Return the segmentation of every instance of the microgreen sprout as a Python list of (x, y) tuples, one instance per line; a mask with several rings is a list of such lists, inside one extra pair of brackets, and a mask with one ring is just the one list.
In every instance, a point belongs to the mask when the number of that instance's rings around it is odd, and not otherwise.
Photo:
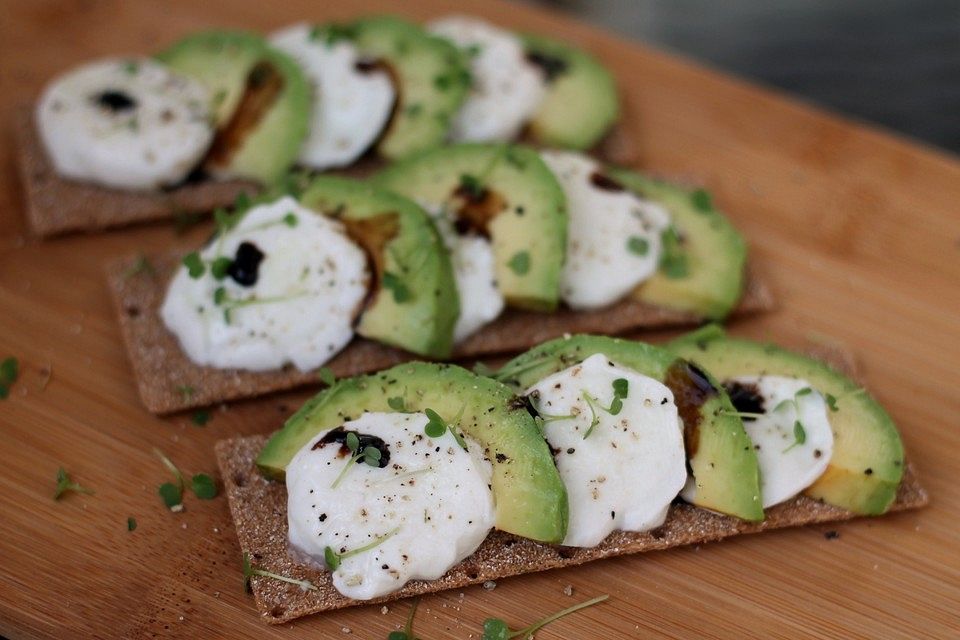
[(131, 516), (127, 518), (127, 528), (128, 532), (132, 532), (136, 530), (137, 526), (137, 522), (135, 518)]
[(478, 361), (474, 365), (472, 369), (473, 373), (479, 376), (492, 378), (495, 377), (496, 371), (492, 368), (486, 364)]
[(270, 304), (288, 301), (305, 294), (296, 294), (288, 296), (282, 296), (266, 297), (262, 298), (252, 297), (245, 299), (237, 299), (231, 297), (224, 287), (218, 287), (214, 292), (214, 303), (219, 306), (223, 306), (223, 312), (224, 322), (229, 325), (232, 321), (232, 313), (238, 309), (249, 306), (265, 304)]
[(587, 403), (591, 411), (592, 417), (590, 426), (583, 437), (585, 439), (590, 436), (594, 429), (599, 423), (598, 409), (605, 411), (614, 417), (622, 411), (622, 402), (628, 395), (629, 388), (627, 379), (621, 378), (616, 378), (612, 384), (614, 396), (609, 407), (604, 407), (592, 396), (587, 391), (583, 390), (582, 397)]
[(54, 495), (54, 500), (59, 500), (67, 493), (71, 492), (89, 495), (93, 495), (94, 491), (72, 481), (69, 475), (62, 466), (57, 470), (56, 481), (56, 489)]
[(671, 225), (661, 233), (662, 247), (662, 253), (659, 268), (668, 278), (677, 279), (686, 277), (689, 273), (689, 267), (686, 253), (682, 245), (682, 238), (675, 226)]
[(140, 274), (151, 276), (151, 277), (156, 275), (156, 269), (146, 256), (147, 255), (140, 253), (132, 265), (123, 272), (123, 278), (127, 279)]
[(463, 192), (470, 198), (478, 198), (482, 196), (484, 191), (484, 185), (478, 177), (470, 174), (461, 174), (459, 182), (459, 190)]
[(635, 255), (643, 257), (649, 254), (649, 242), (647, 239), (640, 236), (630, 236), (627, 241), (626, 245), (629, 252)]
[(387, 640), (418, 640), (414, 634), (413, 629), (413, 622), (420, 600), (419, 598), (415, 598), (408, 613), (405, 625), (403, 631), (393, 631), (388, 634)]
[(337, 552), (329, 546), (325, 547), (324, 552), (324, 560), (330, 570), (334, 571), (339, 567), (343, 560), (373, 549), (398, 533), (401, 527), (396, 527), (385, 534), (375, 537), (370, 543), (354, 549)]
[(301, 590), (306, 591), (317, 590), (317, 587), (307, 580), (299, 580), (257, 568), (251, 565), (248, 553), (244, 552), (242, 557), (243, 587), (246, 592), (250, 592), (250, 580), (254, 576), (266, 577), (281, 581), (298, 586)]
[(394, 300), (398, 305), (409, 301), (414, 297), (409, 288), (403, 282), (400, 277), (390, 272), (384, 272), (381, 279), (383, 287), (391, 291)]
[(517, 275), (524, 275), (528, 273), (530, 269), (531, 259), (528, 251), (519, 251), (511, 257), (508, 263), (508, 267)]
[(404, 398), (400, 396), (388, 398), (387, 402), (389, 407), (395, 411), (402, 412), (406, 411), (405, 402)]
[(497, 618), (487, 618), (484, 622), (481, 640), (507, 640), (520, 637), (525, 638), (532, 638), (534, 633), (546, 625), (558, 619), (582, 609), (592, 606), (608, 599), (609, 595), (603, 595), (572, 606), (546, 617), (541, 620), (521, 629), (511, 630), (504, 620)]
[(184, 481), (181, 471), (158, 449), (154, 448), (154, 452), (161, 462), (171, 473), (174, 476), (175, 482), (168, 482), (161, 484), (158, 488), (158, 493), (162, 499), (166, 507), (174, 512), (179, 512), (183, 510), (183, 501)]
[(205, 426), (211, 418), (209, 411), (204, 410), (200, 410), (193, 413), (191, 417), (191, 420), (193, 424), (199, 427)]
[(799, 418), (800, 414), (799, 398), (809, 395), (814, 391), (809, 387), (803, 387), (795, 393), (792, 398), (785, 399), (779, 403), (774, 408), (774, 412), (777, 412), (784, 408), (793, 405), (797, 417), (793, 428), (794, 442), (782, 451), (785, 453), (797, 446), (804, 444), (806, 441), (806, 432), (804, 427)]
[(191, 488), (194, 494), (201, 500), (209, 500), (215, 498), (218, 494), (218, 489), (215, 481), (207, 474), (200, 473), (193, 476), (191, 480)]
[(10, 389), (19, 376), (19, 362), (17, 358), (11, 356), (4, 359), (0, 364), (0, 399), (6, 399), (9, 395)]
[(182, 260), (182, 264), (187, 268), (189, 277), (193, 279), (198, 279), (203, 276), (206, 270), (206, 265), (200, 257), (199, 253), (193, 252), (186, 255)]
[(361, 449), (359, 436), (354, 432), (348, 432), (345, 439), (345, 443), (351, 455), (349, 460), (331, 485), (331, 489), (336, 489), (345, 477), (352, 466), (361, 460), (369, 466), (375, 467), (379, 467), (382, 456), (382, 452), (375, 446), (366, 446)]
[(697, 189), (690, 194), (691, 204), (700, 212), (705, 213), (711, 211), (713, 207), (711, 194), (707, 191), (703, 189)]
[(329, 387), (333, 386), (336, 382), (336, 378), (332, 371), (329, 367), (321, 367), (318, 371), (319, 378), (325, 385)]
[(221, 281), (225, 279), (233, 262), (230, 258), (224, 256), (220, 256), (215, 258), (210, 265), (211, 274), (215, 280)]
[(794, 442), (783, 451), (785, 453), (793, 448), (806, 442), (806, 432), (800, 420), (796, 420), (793, 428)]
[(423, 411), (428, 418), (428, 421), (424, 429), (425, 434), (432, 438), (439, 438), (443, 436), (445, 432), (449, 431), (457, 443), (462, 449), (467, 450), (467, 445), (462, 436), (456, 430), (455, 425), (459, 424), (461, 418), (465, 409), (463, 405), (452, 423), (448, 424), (438, 413), (433, 410), (428, 408)]

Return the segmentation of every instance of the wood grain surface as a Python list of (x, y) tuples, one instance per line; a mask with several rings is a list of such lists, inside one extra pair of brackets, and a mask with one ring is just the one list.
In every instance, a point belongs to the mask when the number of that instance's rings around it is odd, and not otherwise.
[[(617, 74), (635, 130), (641, 168), (705, 183), (749, 239), (759, 269), (772, 280), (782, 308), (774, 314), (734, 324), (733, 333), (795, 344), (811, 339), (844, 343), (859, 355), (869, 385), (899, 423), (908, 452), (933, 500), (926, 510), (832, 526), (773, 532), (702, 546), (606, 560), (586, 566), (504, 580), (493, 591), (475, 587), (424, 598), (416, 631), (423, 639), (478, 637), (483, 618), (496, 614), (518, 626), (581, 599), (608, 592), (611, 600), (544, 629), (538, 638), (874, 638), (957, 637), (960, 594), (959, 464), (960, 446), (960, 164), (956, 159), (801, 105), (778, 95), (539, 10), (497, 1), (457, 2), (456, 9), (574, 41), (596, 52)], [(0, 158), (0, 353), (19, 356), (23, 372), (9, 399), (0, 403), (0, 558), (0, 633), (10, 638), (215, 637), (246, 638), (381, 638), (402, 624), (409, 603), (362, 607), (267, 628), (241, 589), (238, 547), (224, 498), (204, 503), (189, 497), (183, 514), (167, 513), (155, 492), (168, 476), (150, 451), (158, 446), (185, 471), (215, 473), (212, 445), (218, 438), (273, 431), (307, 394), (293, 393), (224, 407), (201, 429), (186, 416), (154, 418), (141, 408), (102, 276), (102, 262), (135, 251), (162, 251), (199, 240), (209, 228), (178, 238), (168, 225), (39, 243), (26, 237), (10, 132), (15, 106), (32, 98), (50, 76), (87, 57), (154, 50), (192, 29), (223, 25), (270, 29), (298, 19), (347, 18), (359, 11), (400, 11), (401, 4), (366, 0), (354, 3), (186, 1), (158, 2), (6, 0), (0, 4), (0, 120), (4, 127)], [(97, 495), (52, 500), (55, 473), (60, 464)], [(418, 19), (451, 10), (452, 4), (422, 0), (402, 3), (402, 11)], [(135, 532), (126, 531), (130, 515), (139, 523)]]

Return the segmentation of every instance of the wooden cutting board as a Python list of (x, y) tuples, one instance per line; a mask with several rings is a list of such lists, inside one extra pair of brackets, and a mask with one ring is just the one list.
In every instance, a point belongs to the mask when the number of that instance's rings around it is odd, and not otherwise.
[[(960, 471), (960, 165), (956, 159), (543, 11), (512, 4), (478, 0), (458, 3), (455, 9), (570, 40), (594, 51), (617, 73), (641, 168), (706, 184), (750, 241), (757, 264), (775, 285), (783, 306), (779, 312), (733, 326), (733, 333), (795, 344), (811, 339), (837, 341), (857, 352), (872, 390), (890, 410), (933, 501), (927, 510), (843, 524), (750, 536), (710, 545), (598, 562), (584, 567), (505, 580), (492, 591), (478, 587), (423, 599), (416, 629), (421, 638), (478, 638), (482, 619), (497, 614), (518, 626), (581, 599), (608, 592), (611, 601), (548, 627), (538, 638), (957, 637), (960, 594), (960, 490), (952, 475)], [(10, 399), (0, 402), (0, 633), (11, 638), (114, 637), (381, 638), (401, 624), (410, 604), (356, 608), (272, 628), (261, 623), (241, 585), (239, 554), (225, 499), (187, 502), (184, 514), (163, 509), (155, 488), (168, 477), (150, 451), (157, 446), (186, 471), (216, 473), (211, 449), (218, 438), (274, 431), (307, 393), (293, 393), (218, 409), (205, 427), (194, 426), (188, 416), (157, 419), (141, 409), (105, 288), (101, 264), (115, 255), (190, 245), (209, 230), (178, 237), (168, 225), (39, 243), (26, 237), (9, 131), (16, 105), (31, 100), (47, 78), (88, 57), (153, 51), (192, 29), (227, 25), (269, 30), (299, 19), (348, 18), (362, 12), (401, 11), (400, 3), (230, 2), (225, 0), (158, 2), (36, 0), (0, 6), (0, 118), (6, 139), (0, 150), (0, 355), (17, 355), (23, 371)], [(61, 465), (97, 495), (52, 500), (56, 469)], [(451, 9), (442, 2), (423, 0), (401, 5), (409, 16), (422, 19)], [(139, 523), (135, 532), (126, 531), (130, 515)]]

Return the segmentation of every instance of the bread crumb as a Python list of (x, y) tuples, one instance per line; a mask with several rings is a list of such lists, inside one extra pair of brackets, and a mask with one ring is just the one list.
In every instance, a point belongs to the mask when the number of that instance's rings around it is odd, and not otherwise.
[(483, 583), (483, 588), (487, 590), (492, 590), (496, 588), (497, 584), (496, 582), (492, 580), (488, 580)]
[(341, 628), (341, 632), (345, 634), (351, 634), (352, 632), (352, 630), (348, 627), (345, 626)]
[(389, 613), (389, 608), (385, 605), (381, 607), (380, 612), (383, 615), (385, 615)]
[(564, 587), (563, 591), (564, 595), (568, 596), (572, 596), (574, 592), (573, 586), (568, 584)]

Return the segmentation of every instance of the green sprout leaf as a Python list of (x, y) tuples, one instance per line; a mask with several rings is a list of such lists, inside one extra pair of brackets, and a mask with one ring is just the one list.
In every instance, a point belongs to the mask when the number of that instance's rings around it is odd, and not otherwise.
[(340, 565), (342, 561), (370, 550), (378, 546), (399, 532), (400, 528), (399, 526), (384, 534), (374, 538), (370, 543), (354, 549), (338, 553), (332, 548), (328, 546), (324, 548), (324, 556), (325, 562), (331, 571), (335, 571)]
[(308, 580), (301, 580), (285, 576), (264, 570), (253, 566), (250, 561), (248, 553), (244, 552), (242, 558), (243, 584), (244, 591), (249, 593), (251, 578), (255, 576), (265, 577), (296, 585), (303, 591), (310, 591), (317, 590), (317, 587)]
[(630, 253), (641, 257), (646, 256), (649, 252), (649, 241), (643, 237), (637, 236), (630, 236), (627, 242), (627, 248)]
[(204, 263), (197, 252), (192, 252), (184, 257), (182, 260), (182, 264), (187, 268), (189, 276), (194, 279), (199, 279), (207, 271)]
[(426, 435), (432, 438), (438, 438), (443, 436), (447, 429), (447, 424), (434, 410), (427, 408), (424, 412), (428, 418), (428, 422), (425, 426), (424, 430)]
[(19, 377), (19, 362), (17, 358), (11, 356), (4, 359), (0, 364), (0, 399), (6, 399), (9, 395), (10, 389)]
[(182, 510), (182, 498), (183, 494), (181, 486), (170, 482), (162, 483), (158, 488), (158, 492), (166, 507), (172, 511), (178, 511)]
[(358, 435), (354, 432), (349, 432), (346, 437), (346, 444), (351, 453), (352, 454), (356, 454), (359, 448), (359, 439)]
[(325, 385), (329, 387), (333, 386), (336, 382), (336, 378), (331, 369), (327, 367), (321, 367), (318, 372), (320, 379)]
[(675, 279), (683, 278), (689, 276), (689, 267), (686, 253), (683, 247), (681, 235), (675, 227), (671, 225), (661, 233), (662, 245), (662, 253), (659, 268), (668, 278)]
[(77, 483), (72, 481), (69, 475), (62, 466), (57, 470), (56, 481), (56, 489), (54, 495), (54, 500), (59, 500), (66, 494), (70, 492), (89, 495), (93, 495), (94, 491), (84, 487)]
[(415, 636), (413, 630), (413, 623), (416, 611), (419, 604), (419, 598), (416, 598), (412, 603), (411, 608), (408, 614), (404, 628), (402, 631), (394, 631), (388, 634), (388, 640), (418, 640)]
[(833, 412), (839, 411), (837, 404), (838, 398), (829, 393), (825, 395), (825, 400), (829, 408)]
[(298, 225), (299, 220), (296, 214), (292, 212), (288, 212), (283, 218), (283, 222), (289, 227), (293, 228)]
[(608, 599), (609, 595), (603, 595), (572, 606), (544, 618), (526, 627), (512, 631), (504, 620), (497, 618), (489, 618), (484, 621), (481, 640), (507, 640), (520, 637), (527, 639), (532, 638), (535, 632), (548, 624), (572, 613), (599, 603)]
[(474, 199), (482, 197), (484, 192), (484, 186), (481, 180), (477, 177), (470, 174), (461, 174), (459, 184), (458, 190), (468, 197)]
[(496, 371), (492, 368), (486, 364), (482, 362), (476, 362), (472, 369), (473, 373), (479, 376), (492, 378), (496, 376)]
[(198, 499), (205, 500), (210, 500), (218, 496), (218, 490), (216, 482), (207, 474), (200, 473), (193, 476), (191, 480), (191, 489)]
[(410, 290), (398, 276), (390, 272), (384, 272), (382, 276), (382, 286), (391, 291), (394, 301), (398, 304), (402, 304), (411, 300), (413, 296)]
[(228, 257), (220, 256), (215, 259), (211, 264), (210, 268), (211, 274), (218, 281), (223, 280), (228, 275), (228, 271), (232, 264), (232, 260)]
[(508, 262), (508, 267), (517, 275), (523, 276), (529, 272), (531, 264), (530, 254), (526, 251), (520, 251), (513, 255)]
[(193, 424), (200, 427), (204, 426), (208, 423), (211, 418), (209, 411), (204, 410), (200, 410), (193, 413), (191, 417), (191, 420)]
[(135, 518), (131, 516), (127, 518), (127, 528), (128, 532), (132, 532), (136, 530), (137, 526), (137, 522)]
[(388, 398), (387, 402), (389, 407), (395, 411), (402, 412), (406, 410), (404, 397), (397, 396)]
[(691, 203), (695, 209), (702, 213), (710, 212), (713, 208), (712, 202), (712, 198), (709, 192), (703, 189), (698, 189), (691, 193)]
[(800, 445), (804, 444), (806, 441), (806, 432), (801, 422), (798, 419), (794, 424), (794, 432), (795, 442)]

